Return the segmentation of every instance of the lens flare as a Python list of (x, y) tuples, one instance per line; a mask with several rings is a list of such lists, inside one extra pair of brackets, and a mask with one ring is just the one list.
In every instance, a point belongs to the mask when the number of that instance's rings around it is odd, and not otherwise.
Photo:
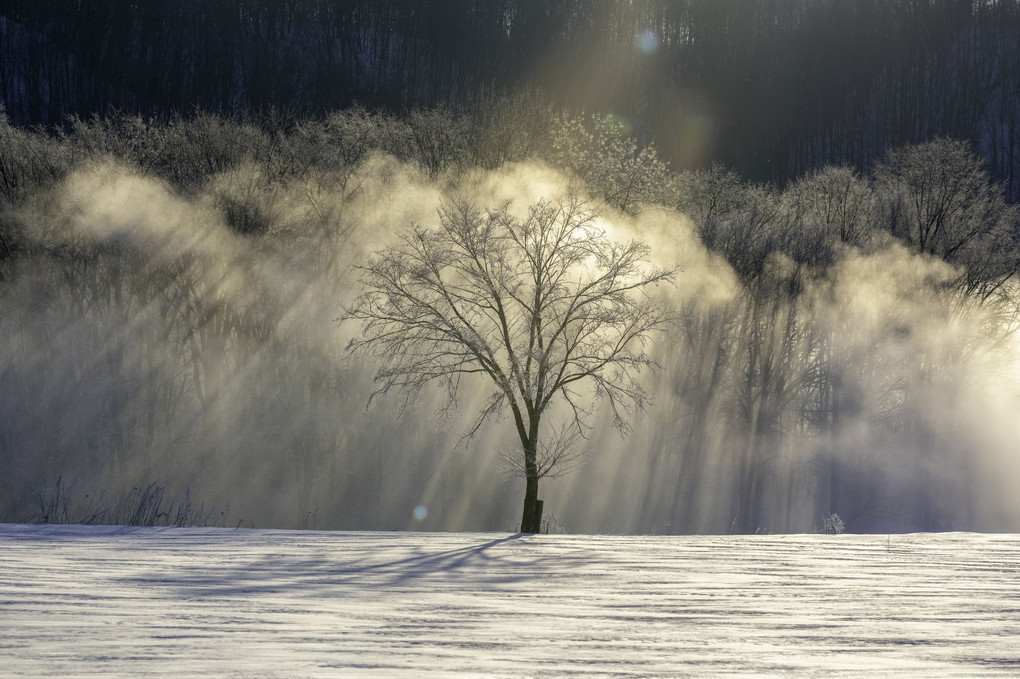
[(646, 28), (635, 35), (634, 44), (635, 50), (643, 54), (650, 55), (658, 51), (661, 43), (660, 37), (654, 29)]

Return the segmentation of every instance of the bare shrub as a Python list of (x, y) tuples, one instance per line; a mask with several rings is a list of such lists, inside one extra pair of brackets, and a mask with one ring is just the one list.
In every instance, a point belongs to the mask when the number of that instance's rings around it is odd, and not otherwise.
[(145, 486), (134, 487), (117, 498), (112, 498), (105, 491), (79, 494), (75, 482), (66, 482), (59, 476), (53, 483), (45, 483), (36, 494), (37, 512), (23, 518), (22, 522), (71, 524), (193, 527), (224, 527), (229, 509), (218, 512), (212, 508), (207, 508), (204, 503), (195, 504), (189, 485), (181, 496), (167, 497), (165, 486), (153, 482)]

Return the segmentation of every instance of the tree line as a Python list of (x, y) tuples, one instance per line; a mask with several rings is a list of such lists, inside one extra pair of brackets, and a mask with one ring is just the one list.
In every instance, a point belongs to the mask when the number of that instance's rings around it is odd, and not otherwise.
[[(357, 106), (306, 119), (283, 116), (232, 118), (206, 112), (164, 120), (124, 115), (70, 119), (65, 127), (33, 130), (0, 123), (0, 329), (4, 342), (0, 419), (0, 468), (7, 521), (30, 516), (36, 488), (55, 477), (113, 486), (173, 479), (213, 504), (274, 525), (361, 528), (409, 526), (406, 498), (427, 498), (433, 527), (495, 529), (514, 493), (496, 479), (479, 479), (469, 455), (498, 464), (496, 433), (465, 452), (457, 437), (472, 425), (455, 419), (438, 428), (385, 393), (375, 414), (363, 414), (372, 369), (342, 360), (349, 336), (337, 328), (338, 300), (357, 291), (355, 266), (413, 222), (434, 223), (442, 195), (467, 195), (490, 182), (544, 176), (598, 206), (604, 218), (635, 232), (661, 267), (680, 266), (674, 290), (657, 290), (674, 323), (647, 355), (661, 370), (626, 388), (655, 395), (625, 443), (594, 426), (591, 462), (578, 467), (557, 511), (579, 529), (691, 532), (804, 530), (835, 512), (857, 531), (890, 523), (922, 529), (1011, 526), (1009, 421), (994, 412), (1012, 402), (1007, 384), (1017, 315), (1018, 214), (969, 142), (942, 138), (894, 148), (865, 173), (844, 164), (814, 169), (782, 187), (750, 181), (723, 165), (677, 172), (615, 116), (575, 115), (529, 95), (476, 100), (473, 109), (417, 108), (400, 117)], [(598, 483), (628, 511), (600, 506)], [(608, 482), (605, 461), (621, 446)]]
[(719, 161), (750, 179), (782, 185), (820, 166), (846, 164), (865, 172), (891, 148), (943, 136), (970, 140), (1012, 202), (1020, 196), (1020, 39), (1020, 4), (1015, 0), (821, 0), (721, 2), (706, 0), (615, 2), (607, 0), (461, 0), (426, 3), (404, 0), (185, 0), (169, 4), (132, 1), (48, 0), (9, 2), (0, 11), (0, 101), (15, 125), (63, 124), (67, 117), (119, 112), (163, 119), (197, 108), (229, 114), (277, 109), (305, 117), (357, 103), (397, 114), (416, 107), (464, 105), (485, 93), (543, 92), (558, 108), (617, 113), (677, 169), (704, 169)]

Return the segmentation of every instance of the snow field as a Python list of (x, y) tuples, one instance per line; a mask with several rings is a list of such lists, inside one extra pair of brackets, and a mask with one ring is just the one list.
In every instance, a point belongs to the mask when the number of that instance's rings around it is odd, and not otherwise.
[(1020, 674), (1020, 536), (980, 534), (721, 536), (697, 537), (308, 532), (257, 530), (100, 527), (0, 524), (0, 677), (190, 676), (275, 677), (773, 676), (1014, 676)]

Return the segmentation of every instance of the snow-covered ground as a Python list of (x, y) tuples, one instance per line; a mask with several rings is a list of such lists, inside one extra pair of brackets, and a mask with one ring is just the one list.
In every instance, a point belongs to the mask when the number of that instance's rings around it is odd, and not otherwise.
[(1020, 536), (968, 534), (647, 537), (623, 536), (511, 536), (500, 534), (339, 533), (252, 530), (0, 525), (0, 676), (160, 676), (311, 677), (563, 676), (882, 675), (902, 677), (935, 676), (1020, 675)]

